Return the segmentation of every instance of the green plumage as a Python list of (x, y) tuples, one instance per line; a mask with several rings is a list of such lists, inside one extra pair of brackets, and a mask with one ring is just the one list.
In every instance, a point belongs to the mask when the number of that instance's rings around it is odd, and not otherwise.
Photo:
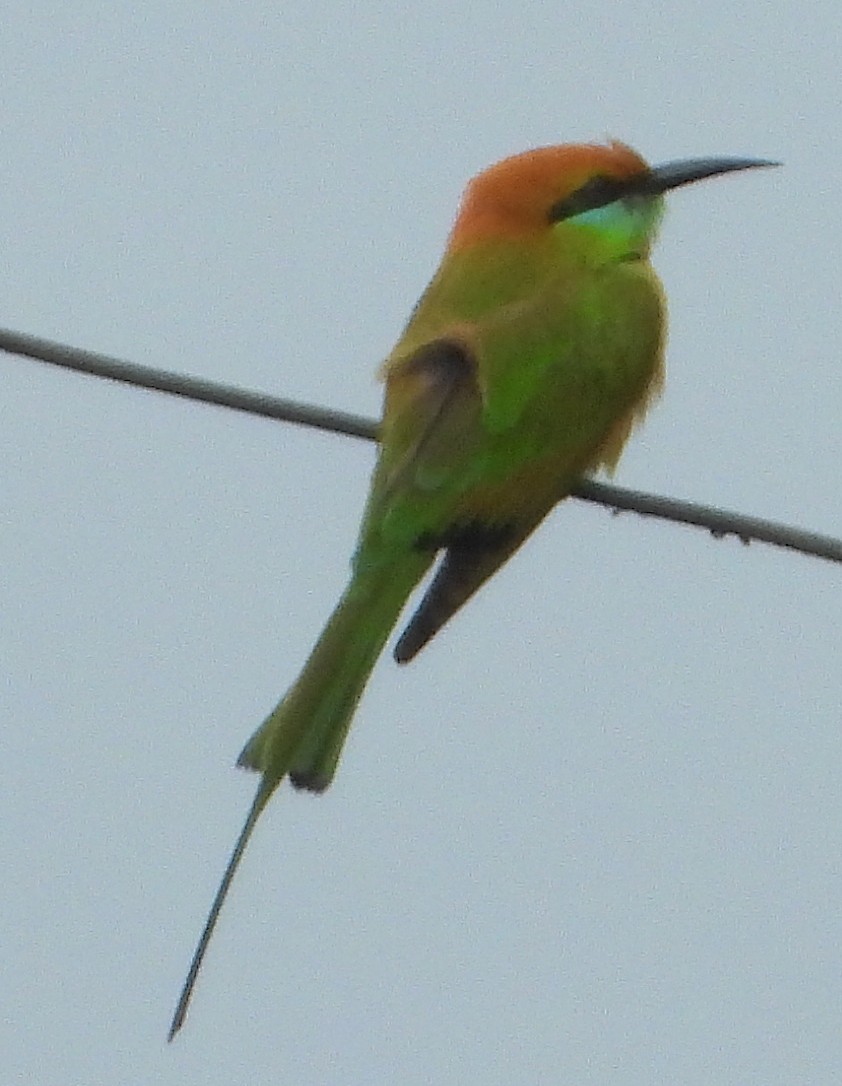
[(180, 1028), (215, 922), (256, 822), (274, 791), (287, 776), (295, 786), (319, 793), (330, 784), (365, 684), (407, 599), (440, 553), (438, 570), (394, 651), (399, 663), (410, 660), (523, 541), (584, 472), (615, 465), (627, 438), (661, 386), (664, 337), (663, 295), (647, 257), (662, 214), (663, 191), (717, 173), (766, 164), (744, 160), (702, 160), (652, 169), (630, 148), (616, 144), (546, 147), (501, 161), (474, 179), (468, 188), (441, 265), (382, 370), (386, 388), (379, 454), (348, 586), (295, 683), (242, 750), (238, 764), (262, 774), (257, 794), (215, 897), (174, 1015), (170, 1037)]
[(351, 720), (370, 673), (409, 594), (429, 565), (432, 555), (411, 552), (400, 561), (368, 567), (358, 561), (352, 579), (327, 624), (298, 679), (243, 750), (237, 764), (262, 773), (266, 780), (278, 783), (288, 774), (295, 786), (321, 792), (330, 784)]

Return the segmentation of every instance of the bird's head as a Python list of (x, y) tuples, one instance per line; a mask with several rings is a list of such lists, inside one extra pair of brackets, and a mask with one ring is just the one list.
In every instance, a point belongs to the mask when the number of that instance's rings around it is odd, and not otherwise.
[(501, 239), (526, 239), (555, 232), (589, 234), (616, 251), (645, 256), (656, 233), (662, 210), (662, 195), (673, 188), (722, 173), (773, 165), (769, 161), (740, 158), (716, 158), (680, 161), (652, 168), (630, 147), (615, 141), (607, 145), (571, 144), (539, 148), (504, 159), (477, 175), (468, 185), (450, 239), (449, 248), (460, 249), (481, 241)]

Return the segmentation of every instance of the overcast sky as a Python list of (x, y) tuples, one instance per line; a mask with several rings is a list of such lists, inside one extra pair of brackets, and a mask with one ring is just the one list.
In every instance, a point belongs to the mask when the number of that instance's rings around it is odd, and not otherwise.
[[(829, 1084), (842, 1076), (842, 674), (838, 566), (568, 502), (409, 669), (382, 659), (363, 702), (334, 788), (320, 799), (281, 790), (259, 828), (228, 903), (183, 1033), (168, 1047), (164, 1035), (195, 941), (256, 781), (232, 766), (242, 744), (295, 676), (343, 585), (375, 452), (370, 445), (106, 383), (3, 355), (0, 442), (0, 766), (0, 929), (3, 999), (0, 1082), (48, 1086), (453, 1084)], [(374, 373), (436, 265), (465, 180), (498, 157), (539, 144), (621, 137), (653, 162), (718, 153), (781, 158), (784, 169), (719, 179), (674, 194), (655, 259), (672, 303), (666, 396), (624, 456), (616, 481), (840, 535), (841, 392), (839, 3), (595, 2), (391, 6), (364, 1), (176, 5), (150, 0), (143, 4), (29, 4), (10, 8), (2, 20), (2, 325), (96, 351), (374, 416), (381, 403)]]

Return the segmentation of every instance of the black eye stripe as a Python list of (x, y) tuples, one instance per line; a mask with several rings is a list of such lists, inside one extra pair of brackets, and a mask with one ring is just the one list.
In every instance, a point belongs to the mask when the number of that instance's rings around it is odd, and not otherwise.
[(558, 222), (595, 208), (609, 204), (620, 198), (630, 190), (629, 182), (601, 175), (594, 175), (574, 193), (553, 205), (549, 213), (549, 222)]

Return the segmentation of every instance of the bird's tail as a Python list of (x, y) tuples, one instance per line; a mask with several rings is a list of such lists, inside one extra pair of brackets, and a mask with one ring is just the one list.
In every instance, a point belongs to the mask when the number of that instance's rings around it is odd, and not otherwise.
[(227, 893), (260, 815), (279, 784), (288, 775), (295, 786), (318, 792), (330, 785), (356, 707), (372, 669), (410, 592), (432, 561), (432, 555), (419, 552), (406, 555), (400, 563), (374, 568), (358, 567), (295, 684), (246, 745), (237, 763), (263, 774), (256, 795), (215, 896), (177, 1004), (168, 1036), (171, 1041), (185, 1021), (193, 990)]
[(247, 743), (238, 760), (239, 765), (262, 773), (265, 781), (279, 782), (288, 774), (294, 786), (316, 792), (323, 791), (331, 783), (352, 718), (371, 671), (409, 595), (429, 565), (432, 557), (419, 552), (405, 556), (401, 562), (368, 569), (357, 569), (294, 685)]

